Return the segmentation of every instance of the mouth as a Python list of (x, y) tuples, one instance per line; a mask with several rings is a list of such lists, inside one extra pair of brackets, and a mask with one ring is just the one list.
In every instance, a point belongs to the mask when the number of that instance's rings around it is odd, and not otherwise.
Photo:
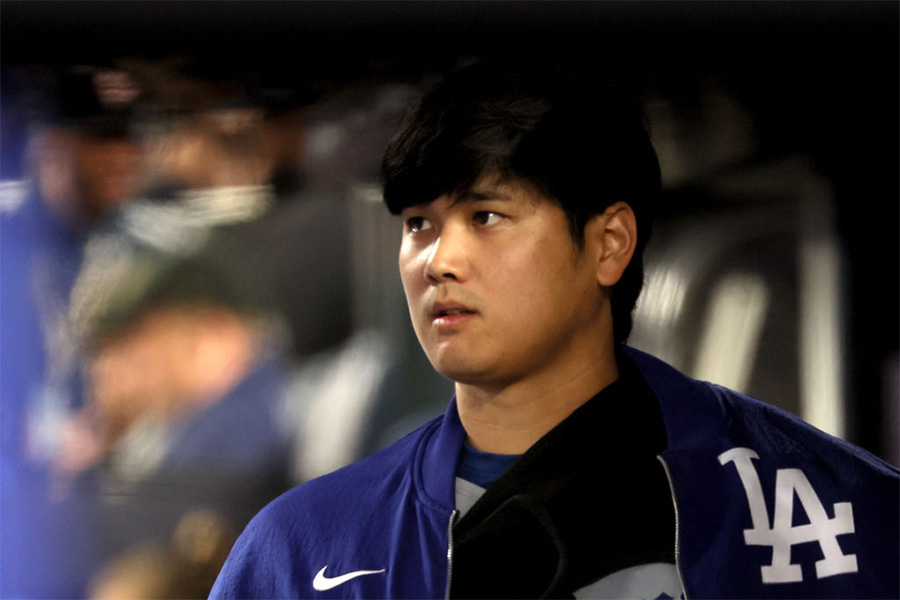
[(453, 303), (436, 303), (430, 310), (429, 315), (433, 323), (439, 327), (446, 327), (458, 325), (477, 314), (476, 310), (461, 304)]
[(434, 314), (434, 318), (448, 317), (464, 315), (475, 314), (475, 311), (464, 309), (449, 309), (440, 311)]
[(465, 305), (454, 302), (435, 302), (432, 306), (429, 312), (431, 318), (437, 318), (451, 316), (456, 316), (470, 314), (475, 314), (477, 311)]

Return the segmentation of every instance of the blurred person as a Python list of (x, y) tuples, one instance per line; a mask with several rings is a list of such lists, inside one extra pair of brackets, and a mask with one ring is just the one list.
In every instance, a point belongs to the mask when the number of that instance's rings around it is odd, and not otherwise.
[(74, 474), (94, 470), (101, 484), (101, 549), (105, 557), (143, 541), (162, 543), (161, 537), (171, 530), (182, 514), (195, 507), (207, 507), (220, 513), (238, 531), (261, 506), (288, 487), (290, 432), (283, 418), (283, 377), (276, 319), (270, 316), (248, 274), (235, 275), (203, 251), (188, 255), (141, 251), (112, 280), (98, 286), (76, 306), (73, 316), (88, 345), (87, 375), (88, 402), (79, 422), (68, 428), (58, 469)]
[(350, 215), (343, 197), (311, 191), (305, 183), (316, 177), (315, 168), (305, 165), (307, 112), (316, 95), (300, 86), (295, 89), (270, 88), (250, 74), (222, 73), (221, 65), (189, 62), (183, 65), (149, 64), (137, 68), (153, 93), (153, 101), (167, 116), (148, 145), (147, 164), (148, 181), (142, 197), (119, 214), (107, 231), (124, 232), (142, 244), (165, 250), (186, 250), (207, 243), (234, 250), (235, 268), (250, 270), (271, 293), (291, 331), (292, 352), (302, 359), (339, 343), (350, 334)]
[(126, 61), (150, 88), (152, 100), (163, 118), (148, 150), (148, 169), (152, 174), (147, 191), (149, 200), (202, 201), (214, 203), (240, 194), (261, 196), (257, 216), (269, 208), (269, 201), (288, 199), (299, 190), (305, 129), (303, 116), (305, 107), (312, 102), (312, 95), (296, 84), (292, 89), (272, 88), (256, 73), (228, 67), (223, 69), (220, 59), (182, 58), (158, 61)]
[[(65, 429), (57, 467), (62, 479), (77, 480), (87, 474), (101, 481), (102, 551), (105, 556), (140, 540), (157, 540), (184, 509), (196, 504), (216, 506), (238, 531), (263, 504), (287, 488), (286, 477), (293, 472), (286, 450), (300, 430), (297, 410), (281, 418), (282, 370), (287, 338), (311, 353), (336, 340), (329, 324), (347, 319), (328, 291), (342, 280), (330, 273), (342, 265), (333, 258), (347, 251), (330, 232), (346, 223), (335, 203), (301, 198), (297, 188), (301, 129), (295, 109), (279, 112), (257, 105), (252, 97), (199, 94), (202, 98), (171, 118), (148, 143), (147, 186), (143, 194), (114, 213), (92, 237), (74, 292), (73, 321), (89, 347), (87, 406)], [(295, 305), (302, 321), (288, 338), (280, 328), (285, 305)], [(286, 283), (279, 270), (300, 268), (303, 276)], [(303, 295), (277, 293), (284, 283), (304, 289)], [(250, 296), (266, 305), (265, 316), (246, 304)], [(178, 107), (157, 94), (153, 102), (167, 111)], [(278, 329), (278, 348), (270, 346), (272, 329)], [(268, 318), (278, 312), (277, 328)], [(301, 225), (288, 231), (283, 222)], [(305, 299), (314, 298), (316, 310)]]
[(279, 132), (266, 120), (262, 109), (246, 103), (233, 104), (206, 108), (188, 117), (170, 134), (160, 140), (157, 150), (158, 166), (154, 169), (161, 179), (170, 181), (183, 189), (204, 190), (241, 186), (261, 186), (270, 185), (281, 148), (275, 136)]
[(70, 414), (81, 407), (80, 349), (66, 322), (71, 290), (82, 261), (85, 239), (110, 210), (134, 196), (139, 184), (142, 147), (133, 130), (142, 92), (127, 72), (109, 67), (67, 67), (54, 73), (44, 108), (32, 104), (37, 94), (11, 77), (3, 90), (4, 198), (0, 208), (0, 357), (0, 418), (2, 425), (2, 514), (0, 526), (0, 597), (72, 597), (84, 594), (86, 568), (92, 557), (92, 498), (87, 481), (67, 496), (59, 495), (49, 470), (57, 454), (60, 430)]
[[(158, 542), (184, 510), (198, 505), (216, 507), (238, 531), (261, 506), (287, 488), (291, 417), (281, 419), (282, 328), (248, 303), (249, 296), (273, 307), (272, 280), (267, 278), (268, 258), (259, 235), (264, 218), (292, 194), (291, 177), (279, 174), (296, 168), (297, 125), (289, 117), (275, 118), (248, 100), (215, 98), (184, 113), (168, 114), (148, 141), (142, 194), (109, 214), (91, 236), (73, 294), (72, 322), (87, 346), (87, 406), (65, 425), (55, 470), (62, 482), (93, 478), (100, 482), (98, 552), (104, 558), (138, 542)], [(154, 105), (164, 111), (174, 108), (151, 87)]]
[(521, 57), (516, 61), (489, 61), (452, 73), (425, 95), (388, 146), (383, 165), (385, 204), (404, 220), (399, 265), (414, 330), (436, 370), (455, 381), (456, 393), (445, 413), (381, 453), (291, 490), (264, 509), (241, 534), (212, 591), (212, 598), (359, 597), (665, 597), (898, 597), (900, 488), (897, 468), (774, 407), (713, 384), (691, 380), (655, 358), (626, 346), (633, 307), (642, 285), (641, 258), (660, 191), (660, 172), (640, 109), (625, 90), (571, 64)]

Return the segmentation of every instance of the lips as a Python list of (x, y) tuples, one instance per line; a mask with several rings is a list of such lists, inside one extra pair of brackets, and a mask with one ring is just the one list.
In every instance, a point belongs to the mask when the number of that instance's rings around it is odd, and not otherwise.
[(476, 310), (462, 304), (454, 302), (436, 302), (431, 308), (429, 314), (432, 319), (452, 317), (457, 317), (477, 314)]
[(478, 311), (461, 303), (444, 301), (434, 303), (429, 312), (432, 324), (438, 331), (447, 332), (455, 331), (477, 315)]

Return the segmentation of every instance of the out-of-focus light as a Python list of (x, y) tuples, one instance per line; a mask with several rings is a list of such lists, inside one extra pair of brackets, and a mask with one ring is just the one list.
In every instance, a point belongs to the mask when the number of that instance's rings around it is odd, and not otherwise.
[(15, 213), (22, 205), (26, 200), (30, 187), (30, 183), (26, 180), (0, 181), (0, 214), (7, 213)]
[(746, 391), (752, 370), (771, 295), (763, 277), (746, 274), (733, 274), (724, 278), (713, 292), (703, 329), (696, 362), (692, 375), (698, 379), (712, 381), (738, 391)]
[(840, 305), (840, 258), (837, 247), (829, 236), (818, 239), (808, 239), (802, 244), (800, 256), (801, 271), (800, 284), (800, 339), (801, 417), (815, 426), (838, 437), (845, 436), (842, 393), (843, 375), (843, 361)]
[(676, 323), (682, 311), (686, 290), (686, 280), (676, 267), (663, 267), (649, 272), (647, 276), (647, 283), (642, 294), (639, 299), (636, 309), (639, 318), (648, 328), (664, 330)]

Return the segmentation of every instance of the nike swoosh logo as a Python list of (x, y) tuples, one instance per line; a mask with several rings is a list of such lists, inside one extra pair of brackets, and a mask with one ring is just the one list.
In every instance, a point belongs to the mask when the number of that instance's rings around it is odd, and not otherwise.
[(314, 589), (318, 591), (326, 591), (343, 584), (353, 579), (361, 576), (382, 573), (387, 569), (375, 570), (363, 570), (347, 573), (333, 578), (325, 576), (327, 565), (316, 574), (312, 584)]

